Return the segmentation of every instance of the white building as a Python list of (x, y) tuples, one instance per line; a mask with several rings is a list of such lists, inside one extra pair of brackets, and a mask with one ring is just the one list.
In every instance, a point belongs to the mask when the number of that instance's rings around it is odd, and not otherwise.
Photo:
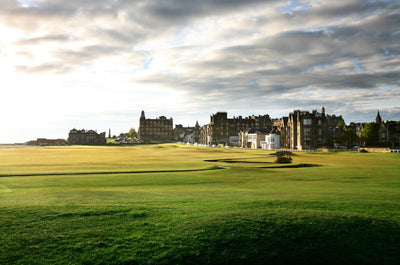
[(265, 136), (265, 141), (261, 142), (261, 145), (262, 149), (271, 150), (275, 149), (279, 149), (280, 147), (280, 135), (274, 132), (271, 132), (271, 133)]
[(257, 149), (262, 147), (261, 144), (262, 140), (266, 137), (266, 135), (261, 133), (254, 133), (252, 134), (248, 134), (248, 140), (247, 140), (250, 145), (252, 149)]
[(265, 129), (252, 128), (240, 132), (239, 137), (239, 143), (240, 147), (244, 148), (248, 148), (257, 149), (262, 147), (260, 142), (264, 141), (265, 137), (268, 133), (269, 130)]

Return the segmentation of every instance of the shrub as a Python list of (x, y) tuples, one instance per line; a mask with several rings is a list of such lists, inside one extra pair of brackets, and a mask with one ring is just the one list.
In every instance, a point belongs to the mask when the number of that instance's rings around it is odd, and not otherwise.
[(291, 156), (287, 155), (278, 155), (275, 161), (277, 163), (291, 163), (292, 161), (292, 160)]
[(359, 152), (362, 153), (367, 153), (369, 152), (365, 149), (360, 149)]

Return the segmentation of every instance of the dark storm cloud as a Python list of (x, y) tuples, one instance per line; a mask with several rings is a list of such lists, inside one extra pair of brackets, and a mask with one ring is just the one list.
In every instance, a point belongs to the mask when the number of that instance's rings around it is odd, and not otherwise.
[(211, 0), (197, 1), (175, 0), (169, 1), (148, 1), (144, 10), (148, 12), (148, 14), (155, 16), (156, 20), (161, 19), (166, 21), (170, 21), (189, 20), (194, 17), (216, 15), (222, 13), (226, 13), (232, 11), (236, 9), (246, 8), (250, 6), (254, 6), (256, 4), (261, 4), (276, 3), (276, 0), (264, 1), (266, 0), (250, 0), (246, 1), (240, 0)]
[[(49, 19), (56, 18), (60, 21), (81, 15), (86, 16), (88, 20), (100, 17), (117, 17), (119, 11), (123, 11), (129, 14), (129, 20), (136, 22), (147, 23), (163, 28), (174, 25), (178, 22), (185, 22), (197, 17), (214, 15), (231, 11), (240, 8), (244, 8), (259, 3), (267, 3), (266, 1), (258, 0), (247, 0), (249, 1), (237, 0), (232, 1), (220, 0), (190, 1), (182, 0), (163, 1), (155, 0), (122, 1), (104, 0), (89, 0), (83, 1), (73, 0), (65, 1), (61, 0), (49, 1), (32, 1), (33, 4), (29, 6), (22, 6), (15, 0), (5, 0), (0, 2), (0, 16), (7, 18), (6, 23), (16, 27), (25, 27), (32, 29), (28, 24), (28, 20), (32, 25), (37, 25)], [(272, 0), (268, 3), (278, 2)]]
[(304, 11), (294, 12), (294, 15), (308, 13), (314, 16), (329, 17), (334, 18), (365, 14), (366, 13), (373, 13), (379, 10), (389, 8), (395, 8), (398, 3), (396, 5), (396, 1), (386, 0), (382, 1), (376, 0), (371, 1), (359, 0), (353, 0), (344, 2), (340, 2), (333, 0), (321, 2), (322, 4), (316, 8), (310, 9), (305, 12)]
[[(179, 78), (182, 82), (177, 81), (176, 78), (171, 78), (171, 82), (163, 76), (151, 76), (149, 82), (168, 83), (178, 89), (195, 93), (217, 90), (228, 92), (239, 95), (245, 91), (256, 89), (260, 91), (280, 93), (284, 91), (301, 87), (315, 86), (326, 88), (346, 89), (351, 88), (372, 89), (378, 86), (387, 84), (398, 85), (400, 78), (398, 67), (400, 59), (386, 54), (383, 47), (391, 47), (392, 56), (398, 48), (400, 42), (399, 35), (390, 31), (391, 27), (385, 32), (371, 32), (363, 23), (355, 27), (336, 26), (317, 31), (291, 31), (269, 37), (256, 42), (252, 45), (232, 46), (217, 51), (213, 60), (206, 60), (190, 63), (187, 67), (193, 72), (197, 72), (198, 81), (195, 77), (187, 78), (183, 76)], [(353, 63), (342, 68), (338, 66), (343, 62), (351, 62), (356, 59), (363, 65), (377, 55), (381, 61), (380, 68), (370, 72), (356, 72)], [(384, 21), (391, 21), (399, 19), (394, 15), (390, 15), (390, 18), (377, 18), (372, 21), (380, 24)], [(258, 70), (269, 66), (274, 65), (274, 69), (264, 70)], [(231, 91), (239, 86), (242, 90)]]
[[(372, 89), (381, 85), (398, 85), (400, 78), (398, 67), (400, 63), (399, 58), (393, 56), (398, 54), (400, 39), (400, 34), (396, 31), (400, 15), (389, 11), (383, 16), (378, 16), (349, 26), (345, 25), (327, 26), (320, 30), (306, 29), (286, 32), (268, 37), (250, 45), (244, 46), (232, 46), (220, 50), (213, 60), (209, 60), (193, 63), (189, 66), (193, 72), (207, 72), (214, 73), (214, 77), (228, 75), (232, 83), (225, 80), (218, 86), (214, 86), (215, 89), (230, 91), (230, 87), (242, 87), (246, 93), (253, 88), (249, 84), (264, 83), (264, 86), (258, 84), (257, 89), (270, 93), (274, 90), (276, 93), (301, 87), (315, 86), (326, 88), (347, 89), (351, 88)], [(356, 59), (366, 70), (358, 74), (353, 63), (342, 68), (340, 64), (344, 62), (351, 62)], [(192, 89), (196, 94), (204, 90), (205, 85), (188, 87), (188, 82), (183, 82), (182, 90), (186, 91)], [(374, 10), (373, 8), (385, 6), (384, 2), (362, 7), (361, 12)], [(272, 64), (276, 67), (272, 70), (257, 70)], [(354, 13), (360, 11), (353, 5), (346, 11), (347, 15), (352, 9)], [(338, 9), (326, 10), (323, 16), (330, 12), (335, 13)], [(210, 78), (210, 85), (221, 79)], [(379, 61), (379, 65), (374, 65), (373, 61)], [(235, 70), (243, 70), (239, 73), (234, 74)], [(233, 92), (240, 96), (240, 91)], [(201, 74), (198, 78), (205, 78)]]

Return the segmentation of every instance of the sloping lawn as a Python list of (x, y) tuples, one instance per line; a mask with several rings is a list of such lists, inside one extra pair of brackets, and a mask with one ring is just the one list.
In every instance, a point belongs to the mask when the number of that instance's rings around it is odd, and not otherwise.
[(400, 154), (343, 152), (339, 153), (295, 153), (292, 164), (285, 166), (274, 163), (275, 157), (268, 151), (197, 147), (175, 144), (141, 145), (129, 147), (88, 147), (84, 146), (0, 149), (0, 264), (302, 264), (400, 264)]

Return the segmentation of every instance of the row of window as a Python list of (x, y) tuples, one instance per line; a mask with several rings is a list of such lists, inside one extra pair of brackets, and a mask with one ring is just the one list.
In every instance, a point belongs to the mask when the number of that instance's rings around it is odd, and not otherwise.
[(168, 126), (162, 125), (163, 126), (159, 125), (147, 125), (142, 127), (147, 128), (163, 128), (172, 130), (172, 126)]
[(166, 135), (164, 136), (173, 135), (171, 133), (167, 132), (156, 132), (146, 131), (145, 134), (158, 135)]
[(172, 133), (172, 131), (170, 130), (165, 130), (158, 128), (153, 128), (155, 129), (150, 128), (146, 128), (146, 129), (142, 131), (149, 132), (163, 132)]
[[(304, 135), (311, 135), (311, 128), (304, 128)], [(322, 134), (322, 129), (318, 129), (318, 135), (321, 136)]]
[(215, 123), (215, 125), (217, 125), (221, 126), (221, 127), (225, 125), (226, 126), (234, 127), (235, 125), (238, 126), (258, 126), (259, 124), (258, 122), (254, 123), (249, 123), (251, 124), (245, 123), (230, 123), (226, 122), (228, 123), (223, 124), (225, 123)]
[[(310, 119), (303, 119), (303, 125), (312, 125), (312, 120)], [(322, 124), (321, 120), (318, 120), (318, 125), (321, 125)]]
[(147, 120), (149, 121), (145, 121), (145, 124), (160, 125), (171, 125), (172, 127), (172, 122), (162, 121), (155, 121), (149, 120), (151, 121)]

